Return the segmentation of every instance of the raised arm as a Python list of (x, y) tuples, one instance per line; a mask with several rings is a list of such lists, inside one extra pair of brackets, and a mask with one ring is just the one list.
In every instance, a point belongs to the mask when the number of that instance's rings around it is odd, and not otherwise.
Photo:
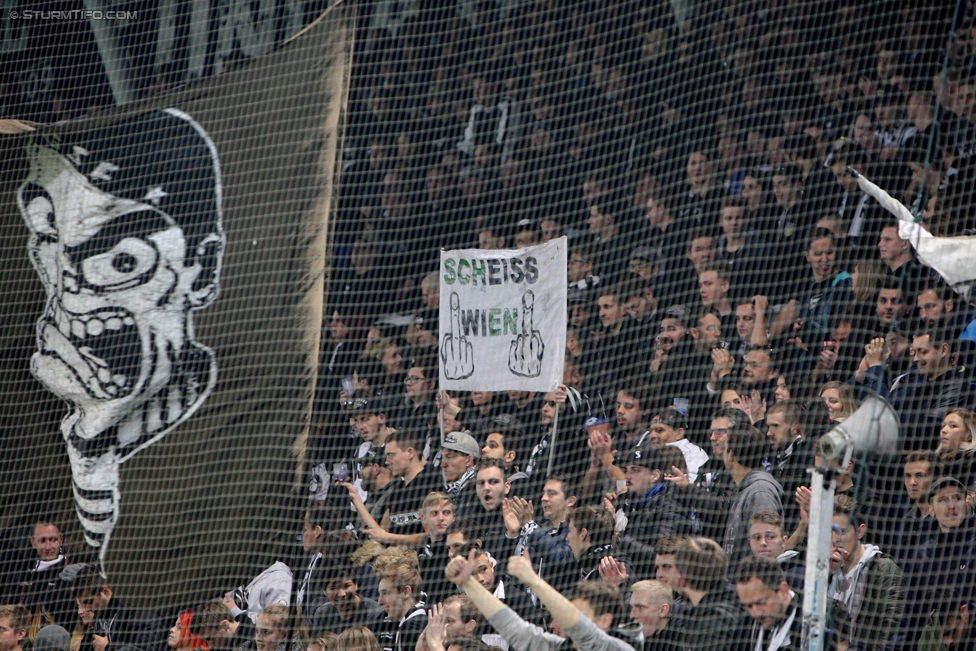
[(565, 597), (558, 591), (542, 579), (534, 570), (527, 554), (519, 557), (510, 557), (508, 563), (508, 574), (518, 580), (536, 594), (556, 622), (565, 630), (575, 626), (580, 620), (580, 611)]

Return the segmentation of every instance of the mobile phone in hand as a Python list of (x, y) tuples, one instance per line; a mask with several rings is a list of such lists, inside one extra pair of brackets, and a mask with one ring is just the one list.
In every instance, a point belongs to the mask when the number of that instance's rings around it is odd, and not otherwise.
[(340, 482), (344, 482), (348, 481), (349, 477), (348, 472), (348, 467), (346, 463), (335, 463), (333, 466), (333, 477), (335, 481)]

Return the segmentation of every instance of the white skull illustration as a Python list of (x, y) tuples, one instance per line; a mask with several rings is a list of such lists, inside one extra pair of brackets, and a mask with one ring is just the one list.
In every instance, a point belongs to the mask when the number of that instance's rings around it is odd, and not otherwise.
[(224, 237), (220, 219), (220, 174), (215, 149), (200, 126), (180, 111), (168, 110), (140, 117), (109, 135), (95, 133), (77, 145), (39, 137), (30, 147), (31, 172), (18, 195), (21, 211), (31, 231), (30, 254), (47, 293), (46, 308), (37, 325), (38, 350), (32, 358), (31, 371), (46, 388), (73, 405), (62, 424), (73, 475), (76, 507), (90, 544), (103, 550), (119, 514), (119, 464), (168, 433), (197, 409), (212, 389), (217, 376), (213, 352), (193, 339), (192, 310), (204, 308), (217, 296)]

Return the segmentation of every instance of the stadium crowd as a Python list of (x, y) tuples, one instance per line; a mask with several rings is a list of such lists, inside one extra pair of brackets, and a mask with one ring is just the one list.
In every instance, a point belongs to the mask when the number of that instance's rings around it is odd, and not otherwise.
[[(811, 489), (808, 468), (819, 462), (819, 437), (852, 416), (866, 395), (886, 397), (900, 419), (900, 453), (859, 455), (835, 473), (827, 649), (974, 651), (976, 594), (976, 415), (972, 410), (976, 307), (917, 259), (891, 216), (856, 184), (862, 174), (904, 203), (932, 234), (973, 235), (972, 179), (976, 173), (976, 27), (971, 3), (703, 2), (694, 16), (681, 21), (663, 0), (563, 2), (542, 0), (509, 7), (479, 1), (470, 20), (436, 1), (371, 34), (358, 53), (353, 75), (319, 386), (301, 567), (276, 564), (248, 585), (178, 615), (167, 642), (159, 615), (124, 607), (94, 567), (67, 565), (56, 523), (37, 522), (21, 570), (5, 581), (8, 606), (0, 607), (0, 651), (19, 651), (27, 644), (76, 651), (255, 648), (270, 651), (287, 647), (290, 604), (301, 609), (293, 648), (443, 651), (565, 648), (664, 651), (799, 651)], [(522, 248), (563, 236), (570, 242), (564, 383), (549, 393), (446, 392), (438, 388), (438, 250)]]

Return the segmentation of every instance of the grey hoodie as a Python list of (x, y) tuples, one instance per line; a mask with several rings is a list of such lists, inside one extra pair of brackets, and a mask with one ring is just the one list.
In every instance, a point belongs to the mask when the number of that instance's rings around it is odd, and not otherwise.
[[(507, 606), (487, 620), (508, 642), (513, 651), (556, 651), (560, 649), (565, 640), (523, 620)], [(620, 639), (600, 630), (591, 620), (581, 614), (577, 624), (566, 630), (567, 635), (575, 642), (579, 651), (634, 651), (634, 647)], [(616, 632), (629, 636), (634, 633), (629, 626)], [(640, 643), (642, 638), (638, 629), (633, 641)]]
[(727, 554), (729, 562), (728, 567), (731, 574), (741, 559), (749, 555), (751, 551), (748, 541), (749, 520), (754, 513), (761, 510), (773, 510), (782, 516), (782, 487), (769, 473), (761, 469), (755, 469), (748, 473), (738, 487), (738, 493), (731, 507), (723, 542), (723, 547)]

